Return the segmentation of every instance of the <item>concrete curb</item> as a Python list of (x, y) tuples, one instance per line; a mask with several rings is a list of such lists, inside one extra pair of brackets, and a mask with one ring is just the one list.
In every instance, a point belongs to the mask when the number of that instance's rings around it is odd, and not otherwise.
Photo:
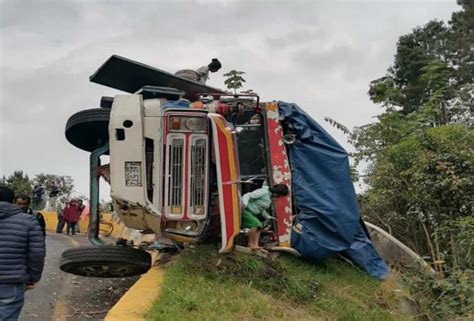
[(107, 321), (140, 321), (145, 320), (145, 313), (159, 296), (162, 288), (162, 283), (164, 279), (165, 271), (156, 267), (152, 267), (147, 273), (142, 276), (108, 312), (104, 320)]

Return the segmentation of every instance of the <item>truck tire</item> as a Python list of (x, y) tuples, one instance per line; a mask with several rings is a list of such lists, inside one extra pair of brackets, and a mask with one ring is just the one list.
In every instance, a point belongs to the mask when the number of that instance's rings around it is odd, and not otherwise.
[(80, 149), (90, 152), (102, 146), (108, 142), (108, 128), (110, 116), (110, 109), (102, 108), (95, 108), (80, 111), (72, 115), (68, 120), (66, 124), (65, 133), (66, 138), (71, 144)]
[(133, 276), (142, 274), (148, 271), (151, 266), (151, 256), (148, 252), (134, 248), (111, 245), (104, 245), (100, 246), (87, 246), (69, 249), (62, 253), (60, 263), (60, 268), (62, 271), (76, 275), (90, 277), (112, 278)]

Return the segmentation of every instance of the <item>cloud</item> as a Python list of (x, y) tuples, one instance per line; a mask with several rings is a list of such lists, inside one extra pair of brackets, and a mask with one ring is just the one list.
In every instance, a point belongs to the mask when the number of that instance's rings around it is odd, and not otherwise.
[[(284, 100), (297, 103), (321, 123), (327, 115), (350, 127), (367, 123), (379, 112), (378, 107), (370, 103), (366, 94), (370, 80), (381, 76), (392, 62), (396, 41), (401, 34), (408, 33), (414, 27), (434, 18), (447, 19), (452, 11), (458, 9), (452, 1), (443, 2), (297, 1), (64, 1), (5, 1), (0, 2), (0, 174), (11, 174), (16, 169), (23, 169), (31, 176), (43, 172), (65, 175), (72, 175), (81, 194), (88, 195), (88, 155), (69, 144), (64, 138), (64, 128), (68, 117), (79, 110), (97, 107), (102, 95), (116, 95), (118, 91), (88, 82), (88, 77), (112, 54), (118, 54), (172, 72), (184, 68), (196, 68), (208, 63), (210, 58), (217, 57), (223, 62), (223, 71), (211, 75), (209, 85), (223, 88), (222, 74), (232, 69), (246, 71), (247, 89), (251, 88), (260, 94), (263, 100)], [(331, 127), (326, 126), (341, 142), (345, 138)]]
[(9, 28), (26, 31), (33, 31), (39, 34), (51, 32), (51, 26), (56, 26), (61, 27), (56, 30), (59, 34), (62, 28), (72, 25), (79, 21), (80, 15), (80, 7), (83, 7), (79, 2), (69, 1), (54, 1), (50, 0), (46, 1), (38, 1), (32, 0), (28, 1), (22, 0), (11, 0), (0, 2), (1, 13), (0, 28), (5, 29)]

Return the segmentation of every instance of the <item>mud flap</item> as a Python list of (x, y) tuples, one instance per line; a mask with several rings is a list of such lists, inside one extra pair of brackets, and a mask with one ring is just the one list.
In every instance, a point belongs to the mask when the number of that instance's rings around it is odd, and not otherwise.
[(209, 113), (208, 116), (211, 122), (217, 175), (217, 180), (219, 199), (219, 208), (221, 224), (222, 245), (218, 252), (222, 253), (226, 253), (232, 250), (235, 238), (238, 234), (240, 229), (240, 198), (238, 188), (238, 183), (240, 178), (238, 167), (238, 157), (235, 139), (224, 117), (218, 114)]

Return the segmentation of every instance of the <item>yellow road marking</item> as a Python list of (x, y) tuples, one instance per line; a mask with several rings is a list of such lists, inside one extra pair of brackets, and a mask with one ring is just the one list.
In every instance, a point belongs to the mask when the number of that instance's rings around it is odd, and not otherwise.
[(79, 245), (79, 242), (71, 238), (69, 238), (70, 242), (72, 243), (73, 247), (79, 247), (80, 243)]
[[(67, 305), (65, 300), (67, 295), (71, 292), (71, 288), (67, 286), (70, 285), (74, 276), (68, 273), (64, 282), (63, 281), (64, 286), (60, 295), (56, 303), (51, 320), (54, 321), (67, 321), (68, 312)], [(73, 247), (79, 247), (79, 242), (67, 236), (62, 236), (68, 239), (71, 243)]]

